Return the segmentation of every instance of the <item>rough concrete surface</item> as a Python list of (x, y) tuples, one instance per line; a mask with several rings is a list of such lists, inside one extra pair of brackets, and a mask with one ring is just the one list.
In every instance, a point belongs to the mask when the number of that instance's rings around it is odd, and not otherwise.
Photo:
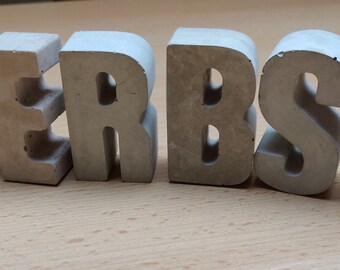
[[(254, 99), (256, 87), (257, 57), (257, 52), (255, 44), (248, 36), (234, 31), (217, 29), (180, 28), (174, 34), (167, 48), (167, 118), (168, 140), (168, 158), (169, 178), (171, 182), (175, 182), (214, 185), (235, 185), (243, 182), (251, 175), (254, 149), (254, 141), (256, 126), (256, 111), (251, 105)], [(212, 80), (212, 69), (217, 70), (222, 78), (222, 84), (216, 85)], [(210, 136), (214, 126), (218, 130), (218, 136)]]
[[(304, 195), (310, 195), (319, 193), (328, 189), (335, 179), (339, 158), (340, 128), (340, 118), (335, 109), (325, 105), (340, 106), (340, 96), (339, 92), (340, 78), (340, 37), (335, 34), (318, 30), (304, 30), (286, 35), (278, 44), (264, 67), (260, 85), (259, 98), (259, 103), (262, 113), (267, 121), (271, 126), (266, 131), (256, 152), (255, 159), (255, 170), (258, 177), (267, 184), (282, 191)], [(313, 88), (307, 80), (307, 73), (315, 75), (318, 81), (317, 89)]]
[(77, 180), (106, 180), (114, 163), (118, 146), (117, 133), (119, 137), (119, 146), (121, 177), (123, 181), (136, 182), (151, 182), (155, 167), (157, 155), (157, 123), (156, 110), (149, 101), (155, 78), (155, 68), (153, 52), (149, 44), (139, 36), (130, 33), (107, 31), (85, 31), (74, 33), (60, 52), (61, 71), (65, 94), (65, 99), (75, 172)]
[(61, 46), (59, 36), (54, 34), (24, 33), (7, 33), (0, 34), (0, 125), (1, 129), (0, 138), (0, 153), (1, 175), (5, 180), (12, 181), (34, 183), (50, 185), (56, 185), (69, 170), (72, 165), (71, 151), (68, 139), (54, 135), (50, 130), (51, 123), (65, 110), (62, 89), (49, 87), (43, 80), (42, 74), (58, 62), (58, 54)]

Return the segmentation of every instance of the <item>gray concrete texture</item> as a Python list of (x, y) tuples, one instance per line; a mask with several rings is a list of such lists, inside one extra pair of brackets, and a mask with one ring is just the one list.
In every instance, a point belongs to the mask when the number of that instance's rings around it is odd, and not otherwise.
[[(256, 91), (257, 53), (255, 44), (248, 36), (234, 31), (218, 29), (179, 28), (174, 34), (167, 48), (167, 118), (168, 140), (168, 158), (169, 180), (175, 182), (224, 186), (241, 184), (251, 175), (254, 149), (254, 142), (256, 127), (256, 112), (252, 105)], [(215, 85), (211, 79), (211, 69), (217, 70), (222, 77), (222, 85)], [(212, 125), (218, 130), (219, 136), (213, 140), (210, 135)]]
[(109, 31), (84, 31), (74, 33), (62, 49), (60, 53), (60, 63), (72, 150), (75, 173), (77, 180), (107, 180), (111, 169), (115, 161), (118, 146), (117, 133), (119, 137), (119, 148), (121, 177), (123, 181), (134, 182), (151, 182), (156, 164), (157, 152), (157, 115), (154, 106), (149, 102), (155, 79), (155, 66), (152, 48), (145, 40), (135, 34)]
[[(260, 179), (267, 184), (281, 191), (303, 195), (310, 195), (320, 193), (328, 189), (334, 181), (337, 170), (339, 158), (340, 128), (339, 114), (331, 106), (340, 106), (340, 96), (339, 92), (340, 78), (340, 40), (338, 35), (320, 30), (304, 30), (287, 35), (277, 45), (263, 69), (259, 93), (259, 104), (263, 115), (271, 127), (266, 130), (255, 155), (255, 172)], [(307, 73), (315, 74), (319, 83), (316, 90), (307, 81)]]
[(54, 135), (50, 130), (51, 123), (65, 110), (62, 89), (48, 86), (44, 81), (43, 74), (58, 62), (58, 54), (61, 46), (59, 36), (54, 34), (22, 33), (2, 33), (0, 37), (0, 124), (1, 128), (0, 139), (0, 157), (1, 175), (5, 180), (12, 181), (51, 185), (57, 185), (72, 166), (72, 160), (69, 139)]

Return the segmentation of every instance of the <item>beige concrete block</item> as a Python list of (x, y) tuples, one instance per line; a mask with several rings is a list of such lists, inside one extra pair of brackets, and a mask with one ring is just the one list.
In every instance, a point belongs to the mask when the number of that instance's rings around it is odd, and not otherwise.
[(72, 149), (75, 173), (78, 180), (106, 180), (114, 163), (117, 148), (116, 131), (119, 136), (119, 142), (121, 177), (123, 181), (136, 182), (151, 182), (155, 168), (157, 153), (157, 127), (156, 110), (149, 101), (155, 78), (155, 67), (152, 48), (145, 40), (135, 34), (119, 32), (101, 31), (85, 31), (74, 33), (60, 53), (61, 69)]
[[(254, 142), (256, 126), (256, 115), (255, 110), (251, 105), (254, 99), (256, 87), (257, 53), (255, 44), (249, 37), (241, 33), (229, 30), (211, 29), (179, 28), (174, 34), (168, 46), (167, 53), (167, 113), (169, 178), (171, 182), (176, 182), (213, 185), (235, 185), (243, 182), (251, 175), (254, 149)], [(219, 72), (222, 81), (220, 85), (214, 83), (212, 71)]]
[[(340, 127), (339, 115), (334, 108), (325, 105), (340, 106), (340, 96), (339, 92), (340, 78), (340, 37), (333, 33), (317, 30), (306, 30), (292, 33), (284, 37), (277, 45), (263, 69), (259, 94), (259, 102), (262, 113), (267, 121), (271, 126), (266, 131), (256, 152), (255, 159), (255, 170), (258, 177), (267, 184), (279, 190), (295, 194), (308, 195), (316, 194), (327, 190), (332, 184), (336, 175), (339, 159)], [(315, 89), (306, 79), (312, 75), (316, 76), (318, 83)]]
[(0, 37), (0, 125), (1, 129), (0, 138), (0, 157), (1, 175), (5, 180), (50, 185), (56, 185), (70, 169), (72, 165), (71, 151), (68, 139), (54, 135), (50, 130), (51, 123), (65, 110), (62, 89), (48, 86), (44, 81), (42, 74), (58, 62), (58, 54), (61, 46), (59, 36), (52, 34), (24, 33), (2, 33)]

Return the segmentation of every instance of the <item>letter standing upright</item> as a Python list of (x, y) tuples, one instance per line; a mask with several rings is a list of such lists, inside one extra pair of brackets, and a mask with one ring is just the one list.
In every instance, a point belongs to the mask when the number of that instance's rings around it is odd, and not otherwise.
[(54, 135), (50, 130), (51, 123), (65, 110), (62, 89), (48, 86), (43, 79), (43, 74), (58, 62), (58, 54), (61, 47), (59, 36), (54, 34), (26, 33), (7, 33), (0, 34), (0, 125), (1, 129), (0, 136), (0, 157), (1, 175), (5, 180), (50, 185), (57, 185), (72, 166), (72, 160), (69, 139)]
[[(215, 185), (235, 185), (244, 182), (251, 174), (254, 149), (254, 141), (256, 126), (256, 112), (252, 105), (256, 89), (257, 51), (254, 43), (248, 36), (235, 31), (216, 29), (201, 29), (179, 28), (174, 34), (168, 46), (167, 53), (167, 113), (169, 177), (171, 182), (176, 182)], [(222, 78), (222, 82), (218, 85), (212, 81), (213, 70), (217, 70)]]
[(86, 31), (74, 33), (60, 53), (62, 78), (65, 92), (65, 99), (76, 178), (80, 180), (106, 180), (115, 159), (117, 148), (116, 132), (119, 136), (119, 142), (121, 175), (122, 181), (137, 182), (151, 182), (155, 167), (157, 155), (157, 127), (156, 110), (149, 101), (155, 78), (155, 71), (153, 51), (149, 44), (143, 39), (135, 34), (109, 31)]
[[(304, 30), (291, 33), (284, 37), (277, 45), (263, 68), (259, 93), (259, 105), (264, 117), (270, 125), (266, 130), (257, 149), (254, 160), (256, 175), (265, 183), (281, 191), (302, 195), (310, 195), (320, 193), (328, 189), (334, 181), (337, 171), (339, 159), (340, 137), (340, 114), (332, 106), (340, 107), (340, 95), (339, 91), (340, 77), (340, 37), (334, 33), (318, 30)], [(317, 78), (318, 85), (314, 86), (310, 83), (311, 74)]]

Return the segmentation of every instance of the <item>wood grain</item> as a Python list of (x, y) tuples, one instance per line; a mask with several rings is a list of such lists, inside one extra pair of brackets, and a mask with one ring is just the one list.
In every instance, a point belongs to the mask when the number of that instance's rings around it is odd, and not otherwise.
[[(167, 174), (165, 91), (166, 87), (165, 80), (166, 46), (174, 30), (179, 26), (227, 28), (243, 32), (251, 36), (258, 46), (260, 61), (260, 70), (275, 45), (283, 35), (296, 30), (307, 28), (317, 28), (340, 33), (339, 15), (340, 5), (338, 1), (303, 0), (259, 1), (154, 1), (84, 1), (5, 6), (0, 6), (0, 32), (11, 31), (51, 32), (60, 34), (64, 43), (75, 30), (114, 30), (134, 32), (146, 38), (154, 48), (156, 59), (157, 77), (152, 100), (158, 110), (159, 142), (159, 157), (153, 184), (133, 184), (120, 182), (118, 173), (112, 175), (108, 182), (77, 182), (71, 172), (58, 187), (19, 184), (0, 181), (0, 269), (7, 269), (332, 269), (340, 269), (340, 173), (332, 189), (316, 197), (304, 197), (286, 194), (271, 189), (254, 178), (237, 188), (222, 188), (168, 183)], [(47, 81), (54, 85), (61, 85), (59, 65), (46, 74)], [(62, 115), (53, 126), (55, 133), (68, 135), (65, 115)], [(266, 124), (258, 109), (258, 129), (256, 143), (261, 138)]]

